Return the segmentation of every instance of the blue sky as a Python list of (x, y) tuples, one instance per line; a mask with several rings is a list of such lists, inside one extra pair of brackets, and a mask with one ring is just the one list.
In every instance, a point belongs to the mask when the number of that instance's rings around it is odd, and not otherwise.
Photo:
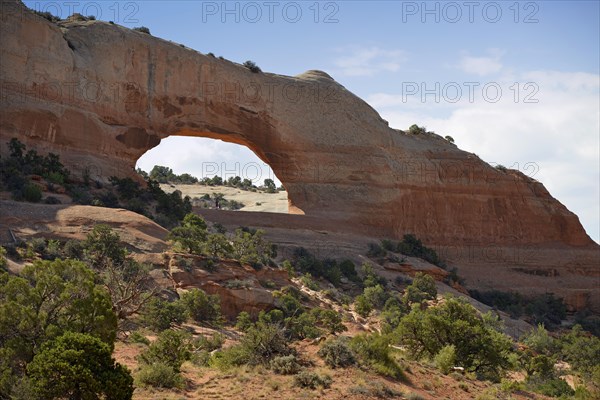
[[(516, 168), (542, 182), (554, 196), (579, 216), (588, 233), (597, 242), (600, 235), (600, 160), (600, 10), (598, 1), (460, 1), (454, 2), (416, 1), (258, 1), (254, 2), (218, 1), (133, 1), (77, 2), (25, 1), (30, 7), (68, 17), (69, 5), (79, 12), (130, 27), (147, 26), (153, 35), (177, 42), (205, 53), (211, 52), (237, 62), (253, 59), (264, 71), (294, 76), (310, 69), (323, 69), (347, 88), (367, 101), (394, 127), (403, 129), (415, 122), (443, 135), (452, 135), (460, 148), (477, 154), (486, 161)], [(260, 162), (248, 149), (212, 140), (193, 138), (169, 138), (138, 161), (141, 167), (149, 169), (155, 164), (169, 165), (178, 173), (203, 174), (202, 162), (216, 162), (230, 170), (238, 163)], [(422, 98), (424, 88), (439, 94), (439, 100), (432, 93)], [(468, 98), (471, 86), (473, 99)]]

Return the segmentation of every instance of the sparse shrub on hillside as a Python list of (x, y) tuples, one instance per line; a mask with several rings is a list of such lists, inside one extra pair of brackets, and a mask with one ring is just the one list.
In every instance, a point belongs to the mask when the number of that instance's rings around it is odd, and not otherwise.
[(175, 371), (172, 367), (163, 362), (157, 362), (150, 365), (146, 364), (142, 365), (135, 376), (135, 381), (137, 386), (146, 387), (148, 386), (152, 387), (168, 389), (173, 388), (183, 388), (185, 383), (183, 376)]
[(151, 342), (148, 338), (138, 331), (134, 331), (128, 336), (127, 341), (130, 343), (137, 343), (146, 345), (150, 345)]
[(330, 368), (343, 368), (356, 364), (356, 358), (354, 353), (350, 348), (349, 343), (349, 339), (344, 337), (340, 337), (326, 341), (318, 352), (318, 354)]
[(255, 62), (248, 60), (243, 63), (243, 66), (250, 70), (250, 71), (254, 73), (258, 73), (262, 72), (260, 68), (257, 66)]
[(371, 303), (368, 301), (364, 295), (360, 295), (355, 298), (354, 306), (356, 311), (360, 316), (364, 318), (368, 317), (371, 312), (373, 311), (373, 307)]
[(449, 142), (454, 144), (455, 142), (454, 138), (451, 136), (447, 135), (446, 137), (445, 135), (445, 139)]
[(239, 330), (243, 332), (246, 332), (253, 324), (253, 322), (248, 312), (244, 311), (243, 311), (238, 314), (235, 327)]
[(300, 371), (300, 365), (297, 360), (295, 355), (289, 355), (285, 356), (279, 356), (272, 359), (270, 363), (270, 367), (275, 373), (283, 375), (294, 375)]
[(143, 352), (139, 356), (139, 361), (144, 364), (149, 365), (156, 363), (163, 363), (171, 367), (175, 372), (179, 372), (182, 364), (190, 359), (192, 354), (192, 338), (189, 333), (182, 331), (169, 330), (162, 331), (156, 340)]
[(410, 126), (408, 132), (411, 134), (416, 135), (423, 134), (427, 132), (425, 127), (419, 127), (418, 125), (414, 124)]
[(329, 388), (332, 382), (332, 378), (326, 374), (320, 375), (312, 371), (304, 370), (297, 374), (294, 378), (294, 385), (304, 388), (316, 389), (320, 386), (324, 388)]
[(272, 359), (278, 356), (283, 356), (291, 354), (291, 350), (288, 345), (288, 340), (285, 336), (284, 331), (281, 327), (275, 324), (263, 323), (259, 322), (248, 329), (241, 340), (240, 344), (230, 347), (214, 354), (210, 361), (211, 365), (224, 369), (246, 364), (251, 365), (268, 365)]
[(132, 28), (132, 30), (143, 33), (150, 35), (151, 34), (149, 28), (145, 27), (146, 26), (142, 26), (140, 27), (136, 27)]
[(56, 16), (49, 12), (43, 12), (32, 9), (33, 12), (37, 15), (49, 21), (54, 23), (60, 21), (61, 19), (60, 17)]
[(363, 334), (353, 337), (350, 341), (350, 347), (354, 352), (361, 363), (370, 367), (379, 374), (392, 377), (396, 379), (404, 379), (404, 374), (402, 369), (392, 356), (390, 344), (392, 342), (390, 337), (375, 333), (373, 334)]

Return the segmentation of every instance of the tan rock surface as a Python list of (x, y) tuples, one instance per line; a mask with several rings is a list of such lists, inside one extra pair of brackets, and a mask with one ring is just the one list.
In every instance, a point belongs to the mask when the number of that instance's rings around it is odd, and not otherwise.
[[(535, 267), (556, 269), (564, 281), (546, 279), (537, 290), (552, 290), (587, 280), (585, 288), (594, 287), (588, 301), (599, 310), (598, 246), (586, 234), (577, 217), (549, 194), (542, 184), (514, 171), (501, 172), (435, 134), (409, 135), (390, 128), (376, 111), (321, 71), (309, 71), (294, 77), (251, 72), (239, 64), (210, 57), (159, 38), (100, 21), (64, 21), (56, 25), (24, 9), (20, 3), (5, 3), (0, 27), (2, 94), (0, 101), (0, 144), (14, 136), (41, 152), (54, 151), (77, 176), (85, 170), (102, 180), (112, 175), (132, 175), (136, 159), (170, 135), (208, 137), (245, 145), (271, 166), (288, 191), (291, 211), (299, 209), (326, 225), (379, 237), (400, 237), (406, 232), (414, 233), (428, 245), (458, 250), (446, 257), (472, 280), (481, 279), (481, 286), (492, 284), (507, 287), (522, 275), (510, 269), (522, 267), (523, 261), (490, 261), (490, 253), (505, 249), (511, 254), (524, 248), (536, 250)], [(509, 272), (497, 274), (496, 269)]]

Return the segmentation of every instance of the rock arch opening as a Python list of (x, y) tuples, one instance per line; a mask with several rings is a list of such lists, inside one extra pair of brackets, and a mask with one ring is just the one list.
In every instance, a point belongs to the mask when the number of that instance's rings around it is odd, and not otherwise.
[[(163, 189), (168, 192), (178, 190), (192, 198), (195, 207), (204, 208), (217, 208), (253, 212), (264, 212), (292, 214), (304, 214), (291, 200), (283, 182), (276, 175), (272, 167), (247, 145), (225, 141), (211, 137), (194, 137), (183, 135), (166, 137), (156, 146), (145, 152), (136, 162), (136, 167), (155, 177), (161, 177)], [(170, 179), (164, 179), (166, 171), (172, 174)], [(223, 199), (219, 199), (219, 194), (223, 195)]]

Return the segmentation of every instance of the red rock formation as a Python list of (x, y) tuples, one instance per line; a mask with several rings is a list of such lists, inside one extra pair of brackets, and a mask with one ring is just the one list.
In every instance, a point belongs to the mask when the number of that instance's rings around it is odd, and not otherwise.
[[(449, 260), (476, 268), (492, 264), (490, 254), (505, 248), (510, 252), (532, 249), (541, 254), (538, 266), (549, 261), (553, 268), (569, 268), (576, 258), (581, 271), (598, 272), (598, 246), (587, 236), (577, 217), (549, 194), (542, 184), (514, 171), (501, 172), (435, 134), (410, 135), (393, 129), (369, 106), (321, 71), (309, 71), (294, 77), (252, 72), (237, 63), (217, 59), (149, 35), (99, 21), (63, 21), (56, 25), (26, 10), (20, 3), (4, 3), (4, 20), (0, 26), (2, 90), (0, 116), (0, 142), (16, 137), (37, 150), (57, 152), (66, 165), (80, 175), (85, 169), (98, 178), (131, 175), (137, 159), (164, 138), (173, 135), (208, 137), (245, 145), (271, 166), (288, 191), (291, 211), (302, 209), (306, 215), (326, 221), (331, 225), (348, 226), (374, 236), (398, 237), (411, 231), (426, 243), (448, 249)], [(546, 252), (554, 248), (569, 250), (560, 254)], [(503, 261), (509, 267), (523, 264)]]

